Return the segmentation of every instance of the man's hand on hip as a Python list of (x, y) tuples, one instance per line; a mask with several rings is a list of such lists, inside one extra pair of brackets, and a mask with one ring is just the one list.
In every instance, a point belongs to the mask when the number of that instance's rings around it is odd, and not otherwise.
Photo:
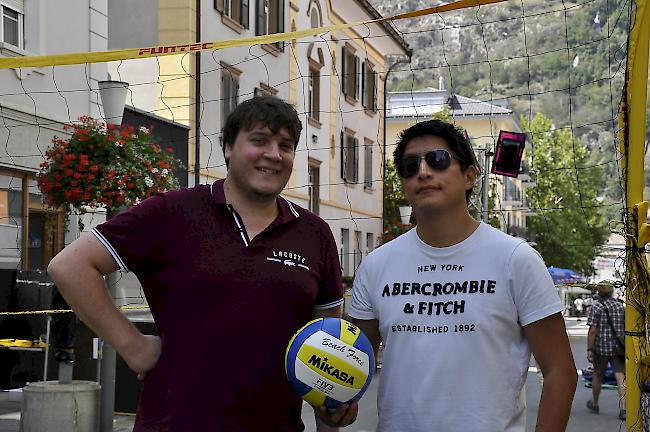
[(160, 356), (161, 350), (161, 341), (158, 336), (146, 335), (140, 335), (137, 341), (134, 341), (120, 351), (120, 354), (131, 370), (137, 374), (139, 380), (143, 380), (146, 376), (156, 365)]

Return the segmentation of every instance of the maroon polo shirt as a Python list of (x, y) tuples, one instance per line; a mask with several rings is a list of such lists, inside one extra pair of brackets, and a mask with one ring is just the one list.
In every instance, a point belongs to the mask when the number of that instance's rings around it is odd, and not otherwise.
[(261, 233), (250, 241), (239, 214), (226, 202), (221, 179), (213, 184), (172, 191), (152, 197), (94, 229), (93, 233), (108, 249), (122, 269), (134, 272), (141, 283), (162, 340), (162, 353), (156, 366), (147, 376), (141, 394), (134, 431), (302, 431), (301, 401), (289, 385), (284, 372), (285, 349), (292, 335), (311, 318), (315, 309), (342, 305), (342, 280), (336, 245), (328, 225), (319, 217), (281, 197), (277, 199), (280, 215)]

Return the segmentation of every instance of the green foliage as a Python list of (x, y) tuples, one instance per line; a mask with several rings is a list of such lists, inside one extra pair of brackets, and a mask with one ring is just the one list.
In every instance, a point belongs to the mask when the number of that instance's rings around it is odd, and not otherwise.
[(537, 215), (527, 217), (527, 228), (536, 236), (537, 248), (544, 258), (547, 265), (572, 269), (586, 275), (592, 275), (595, 270), (592, 264), (598, 249), (606, 240), (608, 233), (606, 220), (600, 212), (597, 197), (604, 185), (603, 167), (590, 165), (587, 148), (581, 141), (572, 137), (570, 129), (554, 129), (551, 120), (542, 113), (538, 113), (529, 124), (526, 118), (521, 119), (523, 129), (531, 137), (534, 148), (533, 152), (534, 166), (537, 173), (537, 185), (527, 190), (527, 196), (529, 205)]
[(501, 229), (500, 221), (498, 215), (496, 202), (497, 190), (497, 183), (494, 181), (490, 181), (488, 199), (488, 224), (497, 229)]
[(400, 235), (409, 229), (410, 225), (402, 225), (399, 211), (399, 207), (409, 205), (403, 193), (401, 185), (401, 179), (391, 159), (386, 162), (386, 176), (384, 180), (384, 201), (385, 211), (384, 232), (380, 241), (382, 244)]

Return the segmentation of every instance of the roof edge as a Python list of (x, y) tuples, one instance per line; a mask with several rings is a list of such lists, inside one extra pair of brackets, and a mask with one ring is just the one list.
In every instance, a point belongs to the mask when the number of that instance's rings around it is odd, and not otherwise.
[[(382, 26), (386, 31), (404, 51), (409, 57), (412, 55), (412, 50), (409, 46), (407, 42), (400, 36), (392, 23), (387, 21), (383, 21), (377, 24)], [(355, 2), (368, 12), (369, 15), (374, 19), (380, 19), (384, 18), (372, 5), (368, 0), (355, 0)]]

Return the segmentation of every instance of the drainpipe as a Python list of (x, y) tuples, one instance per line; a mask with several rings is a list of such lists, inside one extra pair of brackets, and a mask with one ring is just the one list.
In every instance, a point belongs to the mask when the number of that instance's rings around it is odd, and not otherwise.
[(387, 71), (384, 77), (383, 84), (383, 105), (382, 109), (383, 113), (383, 140), (382, 144), (383, 150), (382, 152), (384, 160), (382, 162), (383, 171), (382, 182), (382, 237), (386, 230), (386, 201), (385, 194), (386, 164), (386, 137), (387, 119), (386, 115), (387, 109), (387, 85), (388, 79), (391, 73), (396, 66), (402, 64), (410, 63), (412, 56), (412, 50), (409, 49), (407, 59), (402, 59), (392, 64)]
[[(201, 125), (200, 121), (201, 109), (200, 103), (201, 97), (201, 51), (197, 50), (195, 54), (195, 75), (196, 79), (195, 86), (195, 120), (194, 124), (195, 134), (195, 178), (194, 182), (197, 186), (200, 182), (200, 129)], [(201, 0), (196, 0), (196, 12), (195, 16), (196, 22), (196, 42), (201, 42)]]

